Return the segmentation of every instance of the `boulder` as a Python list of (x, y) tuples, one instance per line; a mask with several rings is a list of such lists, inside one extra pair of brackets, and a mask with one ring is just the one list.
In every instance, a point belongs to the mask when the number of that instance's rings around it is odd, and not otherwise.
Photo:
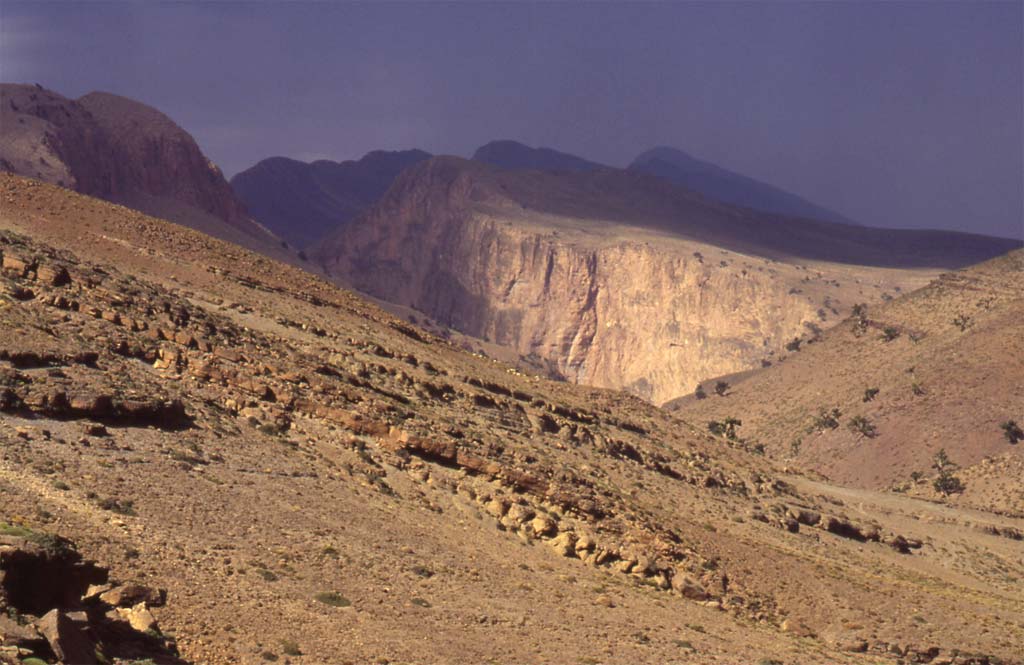
[(68, 284), (72, 281), (67, 270), (64, 266), (53, 264), (46, 264), (38, 267), (37, 272), (37, 280), (48, 286), (63, 286)]
[(42, 639), (34, 627), (30, 625), (22, 625), (12, 619), (5, 614), (0, 614), (0, 644), (7, 646), (14, 646), (26, 648), (30, 648)]
[(575, 546), (576, 542), (576, 535), (568, 531), (564, 531), (548, 542), (550, 546), (560, 555), (564, 557), (574, 557), (576, 554)]
[(8, 254), (4, 254), (2, 261), (2, 271), (13, 277), (23, 278), (27, 276), (31, 266), (30, 262), (24, 259)]
[(511, 528), (517, 528), (526, 522), (532, 519), (535, 515), (535, 511), (528, 506), (520, 504), (512, 504), (501, 521), (504, 525)]
[(55, 655), (61, 662), (79, 665), (92, 665), (98, 662), (95, 655), (96, 646), (79, 626), (60, 610), (53, 609), (35, 624), (40, 633), (46, 639)]
[(144, 603), (150, 606), (157, 607), (163, 606), (166, 601), (166, 590), (153, 588), (136, 584), (126, 584), (111, 589), (100, 594), (99, 599), (103, 602), (116, 607), (129, 607)]
[(807, 509), (796, 507), (789, 507), (788, 511), (788, 515), (794, 519), (799, 523), (809, 526), (816, 526), (821, 520), (820, 513)]
[(132, 628), (140, 632), (147, 632), (158, 628), (157, 621), (145, 603), (140, 603), (129, 608), (118, 608), (117, 611), (120, 616), (130, 624)]
[(789, 618), (783, 621), (780, 627), (782, 631), (788, 633), (801, 637), (812, 637), (814, 634), (812, 630), (805, 624), (801, 621)]
[(704, 601), (709, 599), (710, 595), (702, 585), (690, 576), (684, 573), (677, 572), (672, 581), (673, 589), (685, 598), (693, 600)]
[(551, 518), (545, 515), (539, 515), (530, 522), (534, 532), (539, 536), (549, 537), (554, 535), (557, 531), (557, 526)]

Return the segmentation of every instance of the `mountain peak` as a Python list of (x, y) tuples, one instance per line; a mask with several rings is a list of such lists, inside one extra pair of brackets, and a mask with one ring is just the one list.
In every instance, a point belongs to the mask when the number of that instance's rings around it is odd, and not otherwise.
[(567, 171), (593, 171), (607, 169), (607, 166), (567, 153), (544, 147), (533, 148), (517, 141), (505, 139), (492, 141), (477, 149), (471, 159), (510, 170)]

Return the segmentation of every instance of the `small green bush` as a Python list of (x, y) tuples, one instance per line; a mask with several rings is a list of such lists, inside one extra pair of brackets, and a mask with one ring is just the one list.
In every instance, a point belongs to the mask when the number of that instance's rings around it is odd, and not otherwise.
[(728, 417), (722, 421), (709, 421), (708, 428), (711, 433), (720, 436), (724, 436), (730, 440), (737, 440), (736, 428), (742, 425), (742, 421), (732, 417)]
[(97, 500), (97, 506), (102, 509), (128, 516), (135, 515), (134, 502), (130, 500), (122, 500), (112, 497)]
[(866, 438), (874, 438), (877, 434), (877, 429), (869, 419), (864, 416), (854, 416), (848, 423), (848, 427), (850, 431)]
[(887, 326), (883, 328), (881, 339), (887, 343), (896, 339), (900, 336), (901, 332), (897, 327), (891, 326)]
[(840, 424), (841, 410), (837, 407), (830, 410), (824, 407), (819, 410), (818, 415), (813, 420), (811, 425), (807, 430), (809, 433), (814, 432), (821, 432), (827, 429), (834, 429), (838, 428)]
[(959, 328), (962, 332), (966, 330), (972, 323), (972, 319), (970, 316), (963, 313), (959, 313), (953, 320), (953, 325)]
[(933, 482), (933, 488), (944, 496), (948, 496), (954, 493), (960, 493), (964, 491), (965, 487), (961, 480), (953, 473), (959, 466), (950, 460), (944, 449), (940, 449), (935, 456), (933, 460), (933, 468), (939, 473)]
[(1016, 444), (1024, 439), (1024, 430), (1013, 420), (1008, 420), (1000, 425), (1000, 426), (1004, 432), (1004, 436), (1010, 444)]
[(315, 595), (315, 599), (321, 603), (335, 607), (350, 607), (352, 602), (337, 592), (322, 592)]

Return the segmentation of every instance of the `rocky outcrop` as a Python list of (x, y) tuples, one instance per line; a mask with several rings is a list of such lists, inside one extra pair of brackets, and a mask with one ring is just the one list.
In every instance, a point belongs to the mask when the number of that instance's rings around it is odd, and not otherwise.
[(55, 662), (82, 665), (107, 661), (111, 658), (138, 660), (146, 657), (162, 663), (180, 663), (173, 640), (163, 636), (149, 608), (164, 606), (166, 591), (135, 585), (108, 585), (109, 571), (83, 559), (69, 540), (20, 526), (0, 522), (0, 662)]

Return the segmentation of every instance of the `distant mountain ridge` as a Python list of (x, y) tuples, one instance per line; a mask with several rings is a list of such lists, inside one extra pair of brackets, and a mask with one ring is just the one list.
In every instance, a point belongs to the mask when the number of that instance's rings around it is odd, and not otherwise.
[(701, 193), (708, 197), (722, 202), (786, 216), (806, 218), (848, 224), (858, 224), (842, 214), (813, 203), (782, 189), (696, 158), (678, 149), (663, 146), (646, 151), (633, 160), (628, 169), (661, 177), (676, 184)]
[(233, 177), (230, 182), (231, 186), (258, 221), (296, 247), (307, 247), (328, 233), (349, 222), (376, 202), (390, 186), (396, 176), (407, 167), (429, 158), (430, 154), (421, 150), (413, 149), (401, 151), (373, 151), (358, 160), (339, 162), (320, 160), (308, 163), (284, 157), (267, 158)]
[(544, 147), (534, 148), (512, 140), (495, 140), (477, 149), (471, 159), (509, 170), (568, 171), (586, 172), (613, 168), (577, 156)]
[(193, 138), (165, 114), (140, 102), (108, 93), (92, 92), (75, 101), (36, 85), (0, 84), (0, 165), (2, 169), (55, 184), (131, 207), (270, 254), (281, 254), (280, 241), (252, 220), (242, 202), (235, 196), (219, 169), (203, 154)]

